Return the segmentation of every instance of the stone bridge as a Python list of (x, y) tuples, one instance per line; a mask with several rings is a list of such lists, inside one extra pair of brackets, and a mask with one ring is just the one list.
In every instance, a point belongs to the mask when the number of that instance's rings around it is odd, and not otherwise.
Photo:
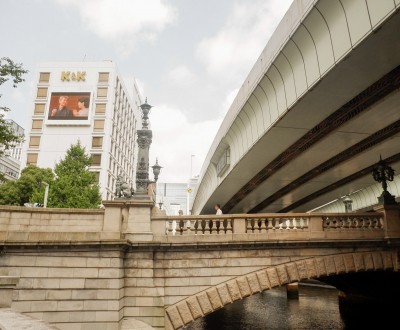
[(399, 257), (400, 219), (398, 206), (381, 206), (375, 212), (328, 214), (300, 213), (276, 214), (237, 214), (218, 216), (167, 217), (156, 208), (151, 201), (104, 201), (105, 208), (100, 210), (83, 210), (0, 207), (0, 307), (8, 307), (27, 316), (42, 320), (59, 329), (134, 329), (142, 327), (165, 329), (177, 329), (225, 305), (259, 292), (305, 279), (345, 277), (355, 273), (383, 274), (398, 274)]

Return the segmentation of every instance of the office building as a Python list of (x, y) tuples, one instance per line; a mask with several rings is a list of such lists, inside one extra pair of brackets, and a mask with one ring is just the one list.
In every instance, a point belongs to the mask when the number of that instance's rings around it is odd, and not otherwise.
[(142, 101), (137, 85), (134, 82), (132, 90), (128, 91), (115, 63), (111, 61), (100, 62), (67, 62), (45, 63), (38, 65), (37, 76), (37, 83), (30, 121), (31, 125), (28, 129), (23, 164), (54, 168), (59, 161), (64, 158), (71, 145), (79, 142), (92, 157), (92, 165), (90, 169), (95, 173), (100, 187), (103, 200), (109, 200), (114, 198), (117, 175), (121, 174), (126, 181), (134, 187), (137, 149), (136, 142), (136, 129), (141, 127), (141, 117), (139, 107)]

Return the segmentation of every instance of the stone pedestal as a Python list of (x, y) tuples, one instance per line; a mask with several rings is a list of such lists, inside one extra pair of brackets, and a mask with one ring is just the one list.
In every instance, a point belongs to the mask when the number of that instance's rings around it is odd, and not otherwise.
[(381, 205), (374, 207), (374, 211), (383, 213), (383, 223), (385, 234), (385, 238), (400, 238), (400, 205), (396, 204), (392, 205)]
[(104, 230), (112, 231), (117, 230), (120, 232), (120, 238), (127, 239), (132, 242), (149, 241), (153, 241), (153, 234), (151, 226), (151, 214), (154, 203), (148, 195), (135, 195), (133, 199), (120, 199), (112, 201), (104, 201), (102, 205), (105, 205)]

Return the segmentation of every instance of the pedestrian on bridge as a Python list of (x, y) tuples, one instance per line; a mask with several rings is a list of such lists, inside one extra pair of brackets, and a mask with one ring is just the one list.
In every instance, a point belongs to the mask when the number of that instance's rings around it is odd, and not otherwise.
[(221, 209), (220, 204), (216, 204), (214, 208), (215, 208), (216, 212), (216, 215), (222, 215), (223, 213)]

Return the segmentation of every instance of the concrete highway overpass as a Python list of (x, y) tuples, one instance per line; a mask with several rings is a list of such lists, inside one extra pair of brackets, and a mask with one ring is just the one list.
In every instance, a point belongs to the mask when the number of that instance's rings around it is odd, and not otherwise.
[[(193, 214), (215, 213), (212, 205), (220, 203), (225, 213), (305, 212), (348, 194), (373, 185), (372, 168), (379, 160), (380, 154), (399, 174), (400, 168), (400, 92), (400, 40), (398, 32), (400, 28), (399, 0), (317, 0), (294, 1), (271, 38), (241, 87), (222, 124), (213, 142), (202, 169), (192, 209)], [(391, 193), (398, 196), (400, 180), (398, 176), (388, 189)]]

